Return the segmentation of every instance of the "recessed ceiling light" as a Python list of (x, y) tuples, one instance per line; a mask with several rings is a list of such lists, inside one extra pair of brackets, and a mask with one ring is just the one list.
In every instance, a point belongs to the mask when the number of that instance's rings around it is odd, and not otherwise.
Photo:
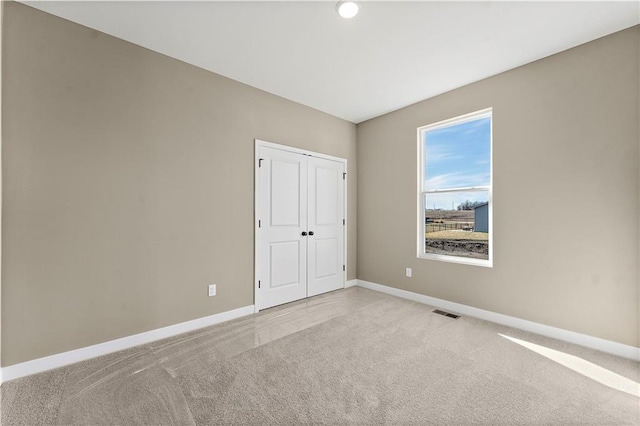
[(350, 19), (357, 15), (360, 7), (359, 3), (356, 1), (339, 1), (336, 6), (337, 13), (342, 17), (346, 19)]

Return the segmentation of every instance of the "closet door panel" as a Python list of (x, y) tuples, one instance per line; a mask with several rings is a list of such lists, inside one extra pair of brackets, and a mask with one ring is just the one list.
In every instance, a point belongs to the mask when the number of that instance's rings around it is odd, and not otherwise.
[(343, 288), (345, 283), (344, 260), (344, 177), (344, 163), (315, 157), (309, 157), (308, 164), (308, 228), (309, 232), (308, 241), (308, 295), (311, 296)]
[(260, 173), (259, 182), (258, 214), (260, 219), (257, 242), (258, 246), (257, 250), (259, 274), (259, 309), (271, 307), (307, 297), (307, 238), (301, 234), (307, 230), (307, 190), (308, 182), (307, 157), (299, 154), (260, 146), (261, 165), (256, 172)]

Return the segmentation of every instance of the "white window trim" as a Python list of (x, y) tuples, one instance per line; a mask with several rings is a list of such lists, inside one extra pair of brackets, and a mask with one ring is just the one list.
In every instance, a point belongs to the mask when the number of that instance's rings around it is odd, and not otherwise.
[[(424, 259), (486, 267), (493, 268), (493, 198), (492, 194), (493, 184), (493, 124), (492, 107), (481, 110), (417, 128), (417, 156), (418, 178), (417, 195), (418, 199), (417, 206), (418, 211), (417, 218), (417, 258)], [(424, 133), (438, 129), (475, 120), (483, 118), (491, 118), (490, 125), (490, 186), (463, 188), (456, 188), (425, 191), (423, 187), (424, 179)], [(488, 191), (488, 205), (489, 253), (488, 260), (429, 253), (425, 253), (425, 209), (424, 200), (426, 194), (449, 192), (460, 192), (462, 191)]]

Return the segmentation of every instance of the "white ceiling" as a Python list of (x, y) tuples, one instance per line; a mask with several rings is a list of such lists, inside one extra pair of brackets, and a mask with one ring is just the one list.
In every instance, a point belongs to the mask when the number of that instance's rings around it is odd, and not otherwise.
[(249, 2), (86, 1), (54, 2), (26, 2), (37, 8), (283, 97), (357, 123), (640, 23), (640, 5), (637, 1), (615, 2), (364, 2), (360, 14), (350, 21), (336, 15), (334, 1), (308, 2), (271, 1)]

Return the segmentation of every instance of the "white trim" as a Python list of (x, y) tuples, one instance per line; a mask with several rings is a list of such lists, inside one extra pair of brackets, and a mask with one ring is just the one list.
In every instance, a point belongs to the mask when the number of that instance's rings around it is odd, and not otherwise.
[(636, 361), (640, 361), (640, 348), (596, 337), (509, 316), (445, 300), (362, 280), (357, 280), (357, 285), (361, 287), (421, 303), (446, 310), (492, 322), (541, 335), (563, 341), (597, 350)]
[(447, 188), (432, 190), (423, 190), (422, 194), (436, 194), (440, 193), (463, 192), (474, 192), (489, 191), (491, 186), (480, 186), (478, 187), (471, 187), (451, 188)]
[(57, 368), (133, 347), (217, 324), (249, 315), (254, 314), (254, 306), (251, 305), (193, 320), (133, 335), (86, 347), (41, 358), (5, 367), (0, 369), (0, 377), (4, 382)]
[(427, 130), (431, 131), (439, 129), (448, 127), (454, 124), (462, 124), (471, 121), (477, 120), (483, 118), (490, 118), (492, 115), (492, 107), (488, 107), (483, 109), (440, 121), (438, 122), (422, 126), (418, 129), (423, 130)]
[(348, 265), (347, 256), (348, 231), (349, 221), (347, 220), (348, 212), (347, 202), (348, 170), (348, 161), (347, 159), (289, 146), (261, 140), (256, 138), (254, 141), (254, 312), (258, 313), (260, 309), (258, 285), (259, 279), (258, 273), (260, 269), (259, 264), (258, 242), (259, 236), (259, 221), (258, 214), (260, 210), (259, 203), (259, 187), (260, 183), (259, 176), (260, 148), (265, 147), (298, 154), (321, 158), (337, 162), (343, 164), (343, 171), (345, 175), (343, 182), (343, 217), (345, 221), (343, 228), (343, 260), (345, 267), (343, 274), (344, 288), (347, 288)]
[(259, 143), (259, 139), (254, 139), (254, 202), (253, 206), (254, 210), (254, 283), (254, 313), (258, 313), (260, 309), (258, 303), (259, 285), (258, 287), (259, 278), (258, 274), (259, 266), (258, 236), (259, 224), (259, 200), (260, 196), (259, 187), (260, 183), (259, 174), (260, 162)]
[(487, 267), (491, 269), (492, 265), (489, 260), (481, 259), (477, 259), (468, 257), (454, 256), (441, 254), (431, 253), (425, 253), (417, 255), (419, 259), (433, 260), (445, 262), (462, 264), (474, 266)]
[[(4, 14), (4, 1), (0, 1), (0, 118), (2, 117), (2, 77), (2, 47), (4, 44), (2, 41)], [(0, 119), (0, 223), (2, 223), (2, 198), (3, 200), (2, 191), (3, 186), (2, 183), (2, 160), (1, 156), (2, 148), (2, 123)], [(2, 266), (1, 261), (2, 257), (1, 252), (1, 243), (0, 245), (0, 277), (2, 276)], [(2, 383), (2, 370), (0, 367), (0, 386)], [(0, 294), (2, 293), (2, 284), (0, 278)], [(2, 346), (0, 343), (0, 358), (1, 360)], [(0, 325), (0, 340), (1, 342), (2, 330)], [(1, 228), (0, 226), (0, 241), (2, 241)], [(0, 297), (0, 307), (1, 305), (1, 295)]]
[(343, 163), (343, 170), (344, 174), (343, 185), (343, 217), (344, 221), (343, 232), (343, 254), (344, 270), (343, 274), (344, 288), (347, 288), (347, 279), (349, 270), (348, 267), (348, 228), (349, 224), (348, 217), (348, 201), (347, 194), (349, 178), (348, 170), (347, 169), (348, 163), (347, 159), (342, 159)]
[(291, 146), (279, 144), (258, 139), (254, 139), (256, 150), (256, 152), (258, 147), (266, 147), (274, 149), (316, 157), (330, 160), (338, 162), (345, 162), (345, 165), (347, 160), (343, 158), (338, 157), (303, 149), (297, 148)]
[(345, 288), (348, 288), (356, 286), (358, 284), (358, 280), (356, 279), (352, 279), (354, 280), (350, 280), (346, 281), (345, 286)]
[[(492, 268), (493, 264), (493, 110), (491, 106), (487, 108), (417, 128), (417, 150), (418, 182), (417, 223), (418, 227), (417, 242), (417, 258)], [(425, 157), (424, 148), (424, 136), (426, 132), (472, 121), (484, 118), (490, 118), (490, 178), (489, 187), (455, 188), (428, 190), (424, 186)], [(477, 259), (466, 257), (441, 254), (426, 253), (425, 246), (425, 211), (427, 207), (425, 203), (425, 194), (472, 191), (486, 191), (488, 195), (488, 259)]]

